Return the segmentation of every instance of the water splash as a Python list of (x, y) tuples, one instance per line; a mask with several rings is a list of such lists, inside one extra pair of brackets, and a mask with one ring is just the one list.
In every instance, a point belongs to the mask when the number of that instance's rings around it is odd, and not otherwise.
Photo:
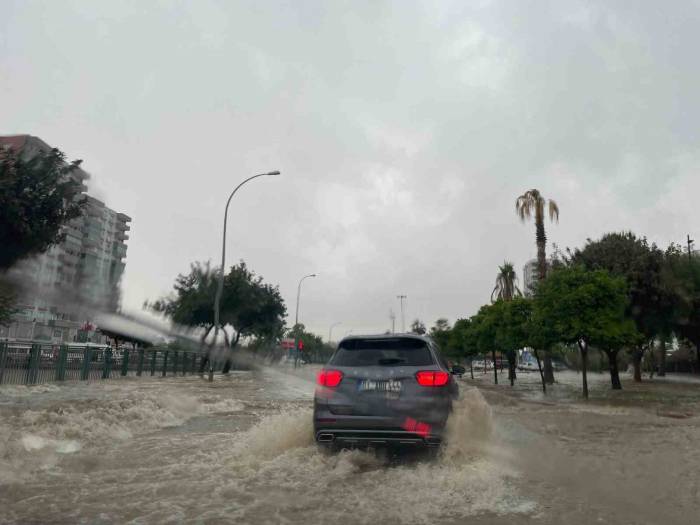
[(241, 434), (233, 456), (227, 463), (227, 468), (236, 473), (238, 488), (246, 493), (274, 491), (275, 497), (264, 504), (258, 501), (240, 509), (238, 516), (242, 521), (271, 519), (275, 516), (288, 516), (298, 504), (298, 494), (301, 489), (307, 495), (335, 494), (333, 505), (304, 506), (305, 521), (339, 521), (345, 523), (364, 523), (373, 521), (405, 523), (422, 523), (444, 519), (457, 519), (484, 513), (526, 513), (534, 510), (534, 504), (519, 497), (511, 487), (510, 480), (518, 474), (501, 461), (503, 455), (494, 453), (494, 428), (490, 408), (478, 390), (472, 388), (456, 403), (448, 427), (448, 444), (438, 461), (419, 460), (397, 463), (381, 452), (348, 450), (333, 454), (323, 453), (313, 444), (311, 412), (307, 407), (266, 417), (249, 430)]

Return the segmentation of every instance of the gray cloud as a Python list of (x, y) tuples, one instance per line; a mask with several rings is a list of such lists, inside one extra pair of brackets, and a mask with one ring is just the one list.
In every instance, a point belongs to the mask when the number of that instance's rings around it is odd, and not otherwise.
[(497, 265), (508, 258), (519, 267), (535, 253), (533, 226), (519, 224), (513, 210), (514, 197), (533, 186), (560, 202), (561, 224), (548, 227), (550, 241), (571, 247), (611, 229), (629, 228), (663, 244), (681, 239), (698, 225), (695, 210), (700, 189), (699, 112), (700, 73), (696, 65), (700, 8), (697, 2), (444, 2), (440, 3), (376, 2), (199, 2), (189, 5), (160, 2), (96, 2), (40, 3), (8, 1), (0, 25), (0, 133), (32, 132), (84, 161), (103, 199), (134, 218), (124, 285), (125, 306), (133, 308), (168, 291), (174, 276), (195, 259), (218, 259), (222, 213), (227, 192), (249, 174), (281, 168), (282, 178), (259, 180), (241, 190), (231, 208), (228, 253), (232, 260), (243, 258), (270, 282), (278, 283), (292, 308), (299, 276), (316, 271), (322, 275), (304, 284), (302, 320), (323, 335), (332, 322), (343, 321), (343, 330), (386, 328), (390, 308), (398, 313), (397, 293), (407, 293), (407, 318), (419, 316), (426, 321), (468, 315), (488, 300)]

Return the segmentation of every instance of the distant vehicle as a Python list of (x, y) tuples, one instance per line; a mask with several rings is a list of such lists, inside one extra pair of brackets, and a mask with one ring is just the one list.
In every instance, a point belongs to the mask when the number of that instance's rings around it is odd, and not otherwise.
[(552, 366), (553, 370), (558, 371), (567, 370), (568, 368), (565, 363), (561, 362), (563, 361), (553, 359), (552, 362)]
[(416, 335), (383, 335), (379, 336), (353, 336), (343, 339), (328, 363), (318, 374), (313, 419), (315, 440), (319, 445), (332, 449), (363, 447), (416, 447), (436, 451), (443, 441), (446, 423), (459, 389), (452, 375), (465, 369), (460, 367), (450, 370), (435, 344), (430, 338)]
[(507, 368), (509, 366), (508, 363), (507, 359), (499, 358), (498, 358), (495, 360), (496, 366), (499, 369)]
[(492, 361), (488, 360), (476, 360), (478, 361), (474, 361), (472, 366), (474, 369), (481, 370), (489, 370), (493, 369)]
[(452, 374), (457, 376), (461, 378), (464, 374), (466, 372), (466, 368), (465, 367), (461, 365), (455, 364), (456, 365), (452, 365), (451, 370)]
[(538, 371), (539, 369), (537, 363), (534, 361), (528, 361), (519, 364), (518, 369), (522, 371)]

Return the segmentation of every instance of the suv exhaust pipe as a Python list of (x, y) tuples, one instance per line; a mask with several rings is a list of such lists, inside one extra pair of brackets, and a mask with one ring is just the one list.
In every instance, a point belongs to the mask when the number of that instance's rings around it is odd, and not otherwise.
[(335, 438), (334, 434), (328, 433), (319, 433), (317, 437), (317, 441), (319, 442), (326, 443), (333, 442)]

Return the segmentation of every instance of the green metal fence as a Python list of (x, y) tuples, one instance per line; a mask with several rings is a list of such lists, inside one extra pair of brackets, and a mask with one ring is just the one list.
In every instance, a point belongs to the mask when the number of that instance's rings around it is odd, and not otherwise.
[(102, 345), (73, 343), (61, 345), (31, 342), (0, 341), (0, 384), (19, 384), (30, 385), (58, 381), (96, 380), (132, 376), (181, 376), (198, 373), (202, 362), (202, 355), (198, 353), (159, 348), (113, 349)]

